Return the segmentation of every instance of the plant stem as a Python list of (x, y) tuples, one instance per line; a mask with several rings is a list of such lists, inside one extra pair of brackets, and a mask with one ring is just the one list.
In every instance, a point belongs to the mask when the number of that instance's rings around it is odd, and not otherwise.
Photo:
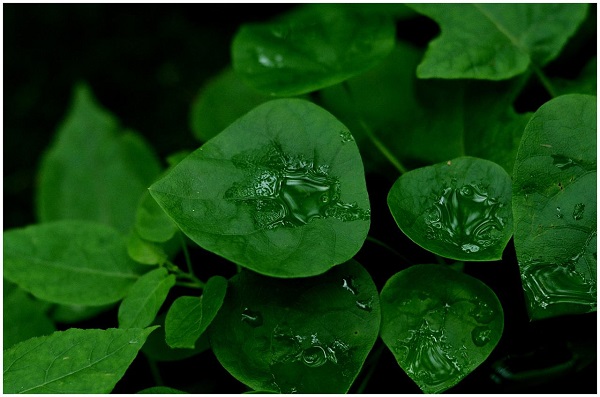
[(350, 88), (349, 84), (345, 81), (341, 84), (346, 93), (354, 109), (355, 116), (357, 117), (359, 123), (365, 132), (368, 137), (372, 142), (375, 146), (394, 167), (398, 170), (401, 175), (407, 172), (407, 170), (399, 160), (392, 154), (381, 140), (376, 136), (372, 130), (364, 120), (357, 106)]
[(382, 353), (385, 346), (382, 342), (375, 352), (371, 355), (370, 360), (372, 363), (368, 371), (357, 390), (355, 394), (363, 394), (364, 391), (377, 366), (380, 357)]
[(157, 386), (163, 386), (164, 384), (163, 380), (160, 374), (160, 372), (156, 363), (153, 359), (147, 357), (148, 362), (151, 372), (154, 381)]
[(191, 281), (187, 282), (181, 282), (177, 285), (183, 285), (201, 289), (204, 287), (204, 283), (199, 279), (192, 273), (187, 273), (183, 271), (176, 265), (170, 261), (166, 259), (165, 263), (168, 270), (176, 274), (176, 277), (186, 279)]
[(401, 254), (393, 248), (388, 245), (380, 240), (375, 238), (371, 236), (367, 236), (367, 240), (375, 244), (380, 246), (389, 251), (406, 262), (410, 264), (410, 261), (405, 256)]
[(532, 69), (543, 86), (553, 99), (554, 98), (558, 96), (558, 94), (556, 90), (551, 82), (540, 68), (536, 65), (532, 63), (531, 66)]
[(186, 287), (190, 288), (199, 289), (203, 289), (204, 284), (195, 282), (193, 282), (177, 281), (176, 284), (178, 286)]
[(178, 231), (181, 243), (185, 258), (189, 274), (194, 275), (194, 273), (192, 267), (191, 260), (185, 239), (182, 232)]

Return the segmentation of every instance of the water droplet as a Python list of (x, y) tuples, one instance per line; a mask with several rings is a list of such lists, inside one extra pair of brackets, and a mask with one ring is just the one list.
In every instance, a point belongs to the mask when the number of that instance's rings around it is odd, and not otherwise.
[(356, 306), (362, 310), (364, 310), (368, 312), (371, 312), (372, 311), (373, 299), (371, 296), (369, 299), (363, 300), (357, 300), (356, 302)]
[(138, 342), (138, 340), (131, 340), (130, 339), (129, 344), (137, 344)]
[(424, 214), (424, 220), (427, 226), (427, 239), (440, 240), (453, 245), (468, 253), (474, 253), (492, 246), (500, 239), (505, 223), (504, 218), (497, 214), (504, 205), (498, 199), (489, 195), (488, 190), (480, 184), (467, 184), (458, 188), (454, 186), (446, 187), (439, 195), (435, 196), (434, 203)]
[(236, 183), (225, 192), (224, 198), (249, 207), (258, 228), (272, 229), (278, 227), (287, 227), (302, 226), (317, 218), (335, 218), (343, 221), (370, 220), (370, 210), (360, 209), (356, 203), (345, 203), (340, 200), (341, 188), (337, 178), (329, 176), (329, 167), (323, 164), (317, 165), (301, 156), (295, 156), (284, 154), (280, 147), (275, 145), (267, 148), (245, 152), (234, 156), (232, 161), (236, 167), (245, 171), (247, 177), (242, 181)]
[(319, 367), (327, 362), (327, 355), (323, 347), (319, 346), (313, 346), (308, 348), (302, 352), (302, 360), (304, 364), (310, 367)]
[(475, 300), (471, 302), (474, 306), (470, 312), (470, 316), (475, 319), (478, 323), (487, 324), (493, 320), (494, 316), (494, 311), (490, 308), (488, 304), (484, 302), (479, 299), (475, 299)]
[(561, 213), (561, 209), (560, 207), (556, 207), (556, 211), (557, 211), (556, 217), (560, 219), (563, 218), (563, 214)]
[(343, 143), (351, 142), (354, 141), (354, 138), (350, 132), (351, 131), (346, 130), (342, 130), (341, 132), (340, 130), (340, 136), (342, 140)]
[(572, 215), (575, 220), (580, 220), (583, 218), (583, 214), (585, 209), (585, 204), (581, 203), (579, 203), (574, 206), (573, 214)]
[(358, 294), (358, 290), (352, 277), (346, 277), (342, 279), (342, 287), (348, 291), (353, 295), (357, 295)]
[(260, 326), (263, 324), (263, 320), (262, 316), (259, 312), (250, 310), (250, 309), (246, 307), (243, 311), (241, 315), (241, 321), (255, 328)]
[(486, 326), (478, 326), (473, 329), (471, 333), (473, 343), (477, 346), (481, 347), (487, 344), (491, 339), (491, 329)]
[(556, 154), (550, 156), (553, 158), (553, 165), (562, 170), (566, 169), (573, 166), (577, 164), (574, 160), (568, 157), (562, 155)]

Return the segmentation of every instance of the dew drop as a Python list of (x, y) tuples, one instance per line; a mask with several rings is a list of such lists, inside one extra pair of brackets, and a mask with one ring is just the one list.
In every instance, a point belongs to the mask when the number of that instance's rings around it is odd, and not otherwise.
[(471, 333), (473, 343), (477, 346), (481, 347), (487, 344), (491, 339), (491, 329), (486, 326), (478, 326), (473, 329)]
[(474, 306), (469, 313), (471, 317), (475, 319), (479, 323), (484, 324), (488, 324), (493, 320), (494, 316), (494, 312), (487, 303), (484, 302), (479, 299), (475, 299), (475, 300), (471, 302)]
[(553, 165), (562, 170), (567, 169), (573, 166), (577, 165), (577, 163), (572, 159), (563, 155), (555, 154), (550, 156), (553, 158)]
[(313, 346), (308, 348), (302, 352), (302, 360), (304, 364), (310, 367), (319, 367), (327, 362), (327, 355), (323, 347), (319, 346)]
[(343, 221), (370, 220), (370, 210), (361, 209), (356, 203), (345, 203), (340, 200), (341, 188), (338, 179), (329, 175), (329, 167), (323, 164), (319, 165), (303, 157), (285, 154), (279, 146), (274, 145), (258, 150), (253, 150), (236, 155), (231, 161), (238, 168), (244, 170), (246, 177), (242, 181), (234, 183), (224, 194), (225, 199), (248, 207), (258, 228), (273, 229), (277, 227), (292, 227), (301, 226), (319, 218), (335, 218)]
[(585, 209), (585, 204), (581, 203), (579, 203), (575, 205), (574, 208), (572, 216), (573, 216), (574, 220), (580, 220), (583, 218), (583, 214)]
[(371, 296), (369, 299), (363, 300), (357, 300), (356, 302), (356, 306), (360, 309), (365, 311), (370, 312), (372, 311), (373, 299)]
[(480, 184), (468, 184), (458, 187), (455, 183), (448, 187), (444, 188), (440, 194), (435, 196), (433, 205), (427, 209), (423, 217), (427, 228), (426, 238), (434, 240), (438, 240), (455, 246), (467, 253), (476, 253), (493, 245), (500, 239), (505, 223), (504, 218), (497, 213), (504, 206), (498, 199), (489, 195), (487, 189)]
[(342, 287), (353, 295), (357, 295), (358, 294), (358, 290), (352, 277), (346, 277), (342, 279)]
[(561, 209), (560, 207), (556, 207), (556, 212), (557, 210), (556, 217), (560, 219), (563, 218), (563, 214), (561, 213)]
[(340, 136), (343, 143), (351, 142), (354, 141), (354, 138), (350, 132), (351, 131), (346, 130), (342, 130), (341, 132), (340, 130)]
[(246, 307), (243, 311), (241, 315), (241, 321), (255, 328), (260, 326), (263, 324), (263, 320), (262, 316), (259, 312), (250, 310), (250, 309)]

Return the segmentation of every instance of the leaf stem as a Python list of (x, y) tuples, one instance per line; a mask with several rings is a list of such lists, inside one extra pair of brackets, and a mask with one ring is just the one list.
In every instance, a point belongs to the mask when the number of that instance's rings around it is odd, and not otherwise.
[(187, 267), (188, 269), (188, 273), (195, 276), (193, 270), (191, 262), (191, 260), (185, 239), (183, 234), (180, 230), (178, 233), (179, 235), (186, 262)]
[(560, 95), (557, 93), (555, 88), (551, 82), (540, 68), (536, 65), (532, 63), (531, 68), (536, 75), (540, 82), (553, 99)]
[(405, 256), (401, 254), (396, 250), (388, 245), (382, 241), (378, 239), (368, 235), (366, 240), (371, 242), (389, 251), (404, 261), (409, 264), (411, 263)]
[(177, 281), (176, 284), (178, 286), (186, 287), (190, 288), (199, 289), (203, 289), (204, 284), (203, 283), (193, 282)]
[(342, 86), (348, 97), (354, 109), (355, 116), (357, 117), (359, 123), (365, 132), (368, 137), (372, 142), (375, 146), (394, 167), (402, 174), (406, 173), (408, 171), (404, 166), (389, 150), (385, 145), (375, 134), (370, 127), (364, 120), (361, 113), (356, 105), (351, 89), (347, 81), (342, 82)]
[(385, 346), (382, 342), (377, 349), (373, 353), (370, 358), (370, 360), (372, 363), (367, 373), (363, 379), (361, 383), (356, 392), (356, 394), (363, 394), (365, 389), (367, 386), (370, 379), (375, 371), (381, 355)]
[(148, 363), (151, 371), (152, 377), (157, 387), (158, 386), (163, 386), (164, 384), (162, 377), (160, 374), (160, 371), (155, 361), (147, 356)]
[(204, 283), (193, 274), (184, 272), (176, 265), (172, 262), (166, 259), (165, 263), (168, 270), (175, 274), (178, 278), (190, 280), (189, 282), (178, 282), (177, 285), (181, 285), (188, 286), (194, 288), (198, 288), (202, 289), (204, 287)]

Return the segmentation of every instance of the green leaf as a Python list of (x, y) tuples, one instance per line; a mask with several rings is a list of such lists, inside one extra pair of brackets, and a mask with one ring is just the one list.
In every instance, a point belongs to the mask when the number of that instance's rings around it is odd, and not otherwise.
[(114, 307), (114, 303), (109, 305), (97, 306), (69, 305), (55, 305), (51, 312), (52, 321), (53, 320), (60, 323), (71, 324), (90, 319)]
[(361, 158), (348, 130), (330, 114), (312, 103), (297, 99), (279, 99), (261, 105), (240, 119), (177, 165), (170, 173), (150, 187), (151, 194), (185, 234), (202, 247), (238, 264), (263, 274), (279, 277), (299, 277), (319, 274), (353, 257), (365, 240), (370, 225), (370, 211)]
[(128, 257), (123, 237), (115, 230), (105, 225), (82, 221), (64, 220), (4, 231), (4, 277), (13, 282), (40, 299), (56, 303), (89, 306), (99, 306), (118, 301), (124, 297), (130, 287), (138, 278), (138, 266)]
[(190, 124), (195, 137), (200, 141), (205, 142), (212, 138), (240, 117), (260, 104), (272, 99), (270, 96), (263, 94), (248, 86), (231, 68), (227, 68), (207, 83), (201, 90), (193, 104), (190, 115)]
[(147, 190), (143, 194), (136, 211), (135, 220), (135, 230), (141, 238), (150, 242), (157, 242), (162, 243), (171, 240), (178, 230), (178, 227), (156, 202)]
[(175, 283), (175, 275), (169, 275), (166, 269), (160, 268), (151, 271), (140, 277), (132, 287), (120, 306), (118, 312), (119, 328), (142, 328), (151, 324), (167, 296), (171, 288)]
[(441, 162), (459, 156), (468, 155), (487, 159), (496, 162), (511, 173), (521, 134), (531, 114), (517, 114), (512, 106), (523, 85), (524, 79), (520, 78), (501, 82), (422, 80), (416, 78), (415, 71), (421, 56), (421, 51), (405, 43), (398, 42), (396, 48), (381, 65), (340, 85), (324, 89), (320, 94), (324, 105), (350, 129), (355, 137), (366, 166), (380, 170), (386, 160), (373, 144), (365, 130), (366, 125), (384, 146), (407, 166)]
[(136, 393), (139, 394), (186, 394), (188, 393), (173, 388), (161, 386), (155, 386), (157, 387), (152, 387), (144, 389)]
[(203, 333), (196, 342), (194, 349), (180, 348), (172, 348), (168, 346), (165, 340), (165, 328), (164, 326), (166, 313), (160, 313), (153, 323), (161, 326), (149, 336), (147, 341), (141, 351), (150, 359), (154, 361), (161, 362), (179, 361), (199, 354), (211, 348), (207, 333)]
[(223, 367), (239, 380), (253, 389), (283, 393), (346, 393), (359, 372), (378, 335), (380, 320), (379, 300), (377, 290), (370, 276), (361, 265), (353, 260), (334, 268), (322, 275), (304, 279), (286, 280), (264, 277), (248, 271), (241, 272), (230, 280), (225, 303), (210, 328), (210, 335), (213, 351)]
[(65, 219), (76, 219), (97, 221), (114, 227), (125, 233), (132, 226), (135, 212), (140, 195), (153, 181), (160, 171), (158, 160), (149, 146), (140, 136), (132, 132), (121, 132), (116, 119), (106, 111), (97, 105), (88, 86), (81, 85), (76, 87), (71, 109), (57, 132), (54, 142), (44, 157), (39, 172), (39, 187), (37, 193), (37, 210), (40, 221), (44, 222)]
[(576, 31), (587, 15), (588, 4), (451, 4), (410, 4), (414, 10), (431, 18), (440, 25), (441, 35), (430, 43), (424, 58), (417, 70), (418, 78), (467, 78), (497, 80), (507, 79), (525, 72), (529, 67), (541, 67), (556, 57), (567, 41)]
[(447, 162), (413, 170), (401, 176), (393, 185), (388, 195), (388, 206), (399, 227), (409, 238), (422, 247), (438, 255), (458, 260), (473, 261), (485, 261), (501, 259), (502, 253), (512, 234), (511, 191), (511, 178), (502, 167), (490, 161), (469, 157), (460, 157)]
[(171, 306), (167, 314), (165, 321), (165, 329), (166, 341), (169, 346), (173, 348), (185, 348), (194, 349), (197, 340), (202, 335), (213, 320), (220, 308), (223, 302), (227, 288), (227, 280), (219, 276), (214, 276), (208, 280), (203, 289), (203, 293), (201, 297), (183, 296), (176, 299)]
[(161, 245), (153, 242), (142, 239), (135, 231), (132, 231), (127, 238), (127, 251), (129, 256), (136, 262), (147, 265), (151, 265), (164, 264), (168, 257)]
[(79, 394), (110, 393), (136, 356), (146, 338), (155, 328), (139, 329), (110, 329), (106, 330), (90, 329), (83, 330), (73, 328), (66, 331), (56, 332), (49, 336), (33, 338), (4, 351), (3, 369), (4, 393), (66, 393)]
[(309, 5), (297, 8), (275, 21), (267, 23), (242, 25), (234, 38), (232, 46), (232, 61), (234, 70), (250, 85), (267, 94), (285, 96), (303, 94), (336, 84), (365, 71), (384, 59), (393, 48), (395, 39), (395, 27), (390, 17), (375, 13), (361, 13), (349, 8), (327, 5)]
[(513, 174), (513, 209), (515, 224), (514, 241), (530, 318), (537, 319), (565, 314), (584, 313), (596, 310), (597, 244), (597, 201), (596, 144), (597, 102), (594, 96), (573, 94), (559, 97), (548, 102), (538, 109), (527, 126), (520, 146)]
[(48, 309), (47, 305), (30, 297), (26, 292), (13, 285), (8, 283), (4, 279), (3, 302), (3, 349), (5, 350), (20, 342), (36, 336), (49, 335), (57, 329), (48, 317), (46, 313)]
[(381, 306), (382, 312), (381, 335), (384, 342), (392, 352), (401, 367), (425, 393), (438, 393), (449, 389), (470, 373), (488, 357), (502, 336), (504, 320), (502, 307), (493, 291), (477, 279), (439, 265), (417, 265), (400, 272), (390, 278), (381, 291)]

